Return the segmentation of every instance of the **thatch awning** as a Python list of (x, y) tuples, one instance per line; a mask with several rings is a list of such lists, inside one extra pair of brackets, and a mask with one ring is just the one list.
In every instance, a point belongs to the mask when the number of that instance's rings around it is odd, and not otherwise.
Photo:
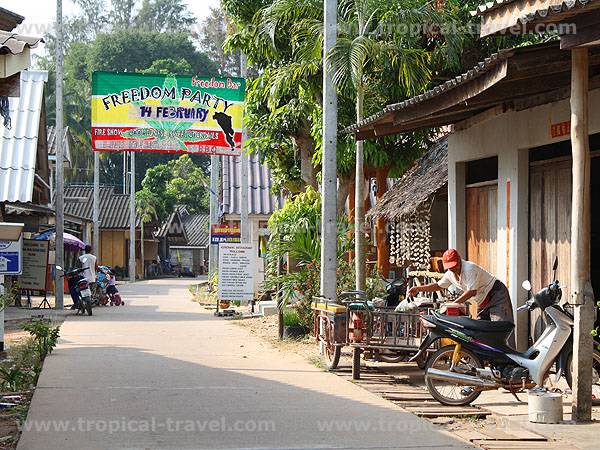
[(448, 183), (448, 167), (447, 162), (448, 146), (447, 137), (442, 137), (432, 145), (427, 153), (419, 159), (415, 163), (391, 189), (385, 194), (375, 207), (368, 212), (367, 217), (371, 218), (382, 217), (390, 221), (398, 220), (415, 212), (418, 207), (431, 200), (438, 191)]

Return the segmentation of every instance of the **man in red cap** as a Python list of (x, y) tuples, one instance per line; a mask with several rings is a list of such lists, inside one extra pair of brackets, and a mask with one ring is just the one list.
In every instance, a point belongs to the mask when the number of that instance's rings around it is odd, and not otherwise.
[(419, 292), (434, 292), (454, 286), (460, 289), (462, 293), (456, 302), (463, 303), (470, 299), (474, 299), (478, 304), (478, 320), (505, 321), (514, 322), (512, 305), (508, 290), (504, 284), (488, 272), (476, 264), (462, 259), (456, 249), (448, 249), (443, 255), (443, 265), (446, 272), (438, 282), (425, 285), (412, 287), (408, 292), (408, 296), (414, 296)]

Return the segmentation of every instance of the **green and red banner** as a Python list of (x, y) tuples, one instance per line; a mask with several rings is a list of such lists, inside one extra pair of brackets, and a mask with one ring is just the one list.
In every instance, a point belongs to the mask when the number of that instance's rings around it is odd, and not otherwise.
[(206, 78), (124, 73), (94, 72), (92, 84), (92, 146), (95, 151), (120, 151), (196, 153), (233, 156), (241, 155), (245, 80), (240, 78)]

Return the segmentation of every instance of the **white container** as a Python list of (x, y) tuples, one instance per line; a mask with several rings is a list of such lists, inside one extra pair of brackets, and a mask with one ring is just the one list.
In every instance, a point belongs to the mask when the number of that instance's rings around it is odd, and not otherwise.
[(550, 392), (544, 392), (539, 391), (535, 392), (529, 392), (528, 401), (529, 421), (533, 423), (554, 424), (563, 422), (563, 405), (562, 394)]

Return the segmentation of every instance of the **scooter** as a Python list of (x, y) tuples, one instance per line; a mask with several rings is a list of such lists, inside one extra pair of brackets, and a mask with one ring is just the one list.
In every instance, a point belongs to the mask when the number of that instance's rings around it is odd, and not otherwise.
[(92, 314), (92, 305), (91, 292), (88, 280), (81, 274), (87, 269), (83, 268), (75, 269), (65, 272), (61, 266), (56, 266), (57, 270), (64, 272), (62, 276), (67, 278), (67, 281), (70, 289), (74, 288), (79, 298), (75, 305), (77, 309), (77, 314), (84, 314), (87, 313), (90, 317)]
[[(573, 316), (558, 304), (563, 294), (556, 274), (559, 259), (555, 259), (553, 268), (554, 274), (552, 283), (528, 299), (517, 311), (541, 309), (547, 320), (548, 325), (533, 346), (521, 354), (507, 345), (507, 340), (514, 327), (512, 322), (495, 322), (476, 320), (467, 317), (447, 316), (437, 313), (421, 317), (421, 323), (429, 331), (418, 352), (411, 360), (416, 360), (435, 342), (443, 338), (450, 338), (455, 344), (441, 347), (429, 359), (426, 369), (425, 381), (430, 394), (441, 403), (447, 405), (468, 405), (478, 398), (482, 391), (504, 388), (509, 391), (518, 399), (516, 394), (536, 386), (543, 386), (552, 365), (556, 363), (556, 382), (564, 375), (570, 388), (572, 383)], [(530, 281), (525, 281), (522, 286), (531, 293)]]

